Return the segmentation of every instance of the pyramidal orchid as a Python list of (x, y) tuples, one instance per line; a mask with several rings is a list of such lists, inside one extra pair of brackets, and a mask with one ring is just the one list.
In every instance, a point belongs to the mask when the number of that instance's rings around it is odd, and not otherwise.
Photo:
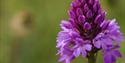
[(61, 24), (60, 24), (62, 31), (61, 30), (58, 34), (57, 41), (57, 46), (55, 47), (59, 48), (58, 53), (56, 54), (60, 55), (59, 61), (61, 62), (63, 61), (65, 63), (69, 63), (74, 59), (80, 56), (81, 55), (86, 58), (88, 59), (88, 63), (96, 63), (96, 58), (98, 51), (101, 51), (104, 58), (104, 63), (115, 63), (117, 57), (122, 57), (121, 53), (116, 49), (120, 47), (120, 42), (124, 41), (123, 40), (123, 38), (122, 34), (119, 29), (118, 22), (117, 24), (116, 19), (109, 20), (105, 18), (106, 16), (106, 12), (102, 10), (99, 0), (73, 0), (71, 4), (71, 8), (69, 11), (68, 9), (69, 19), (68, 21), (62, 20)]

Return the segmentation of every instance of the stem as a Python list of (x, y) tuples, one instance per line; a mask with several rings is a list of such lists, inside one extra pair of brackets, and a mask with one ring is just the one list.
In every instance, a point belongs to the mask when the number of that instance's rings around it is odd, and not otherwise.
[(93, 53), (91, 51), (88, 57), (88, 63), (96, 63), (96, 53)]

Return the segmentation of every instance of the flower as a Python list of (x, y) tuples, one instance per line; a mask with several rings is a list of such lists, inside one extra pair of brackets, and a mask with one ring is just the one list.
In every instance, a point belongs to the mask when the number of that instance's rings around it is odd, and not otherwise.
[(116, 48), (120, 48), (116, 46), (112, 47), (114, 46), (110, 46), (108, 49), (103, 51), (103, 54), (105, 63), (115, 63), (116, 61), (116, 57), (120, 57), (121, 58), (122, 57), (121, 53), (117, 50), (113, 50)]
[[(116, 22), (116, 19), (110, 20), (109, 20), (105, 18), (106, 14), (106, 12), (101, 9), (101, 6), (99, 0), (76, 0), (71, 2), (71, 8), (68, 12), (69, 16), (69, 20), (67, 21), (63, 20), (60, 25), (62, 30), (58, 33), (57, 42), (57, 46), (55, 47), (59, 48), (58, 53), (56, 54), (60, 55), (59, 62), (64, 61), (64, 63), (69, 63), (74, 59), (80, 56), (81, 54), (84, 57), (88, 58), (90, 55), (91, 54), (95, 54), (99, 51), (101, 50), (104, 57), (104, 62), (107, 63), (111, 63), (116, 61), (116, 57), (121, 57), (121, 56), (120, 52), (115, 49), (120, 48), (118, 47), (116, 48), (115, 46), (120, 46), (120, 44), (123, 40), (123, 38), (122, 34), (119, 29), (121, 29), (120, 28)], [(112, 59), (110, 58), (115, 57)], [(107, 59), (108, 58), (110, 59)]]

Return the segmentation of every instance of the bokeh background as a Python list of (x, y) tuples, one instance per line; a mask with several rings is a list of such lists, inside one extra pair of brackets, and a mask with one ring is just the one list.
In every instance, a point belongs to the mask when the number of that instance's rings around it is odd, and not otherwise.
[[(56, 38), (57, 34), (60, 30), (59, 24), (62, 19), (68, 20), (67, 10), (68, 10), (70, 6), (71, 0), (0, 0), (0, 63), (58, 63), (57, 59), (58, 57), (57, 55), (56, 57), (57, 48), (55, 47), (56, 45)], [(107, 18), (110, 19), (116, 18), (117, 20), (117, 21), (121, 27), (121, 32), (122, 30), (124, 37), (125, 35), (125, 0), (101, 0), (101, 3), (104, 10), (107, 11)], [(125, 63), (125, 42), (122, 42), (120, 50), (123, 55), (123, 57), (122, 59), (118, 59), (117, 63)], [(76, 59), (71, 63), (87, 63), (87, 60), (84, 58), (80, 57)], [(99, 54), (97, 59), (97, 63), (103, 63), (103, 59), (101, 55), (102, 54)]]

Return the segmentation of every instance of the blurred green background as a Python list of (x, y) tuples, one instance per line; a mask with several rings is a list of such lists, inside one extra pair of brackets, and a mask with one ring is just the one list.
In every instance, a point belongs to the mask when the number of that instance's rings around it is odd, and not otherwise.
[[(59, 24), (62, 19), (68, 20), (67, 10), (68, 10), (70, 6), (71, 0), (0, 0), (0, 63), (58, 63), (57, 59), (58, 57), (57, 55), (56, 57), (57, 48), (55, 47), (56, 45), (56, 38), (57, 34), (60, 30)], [(101, 0), (101, 3), (104, 10), (107, 11), (107, 18), (110, 19), (116, 18), (117, 20), (117, 21), (121, 27), (121, 32), (122, 30), (124, 37), (125, 35), (125, 0)], [(119, 50), (122, 52), (123, 56), (123, 58), (122, 59), (118, 59), (117, 63), (125, 63), (125, 42), (122, 42), (121, 47)], [(85, 58), (80, 57), (76, 59), (71, 63), (87, 63)], [(99, 54), (97, 59), (97, 63), (103, 63), (103, 59), (101, 55), (102, 54)]]

